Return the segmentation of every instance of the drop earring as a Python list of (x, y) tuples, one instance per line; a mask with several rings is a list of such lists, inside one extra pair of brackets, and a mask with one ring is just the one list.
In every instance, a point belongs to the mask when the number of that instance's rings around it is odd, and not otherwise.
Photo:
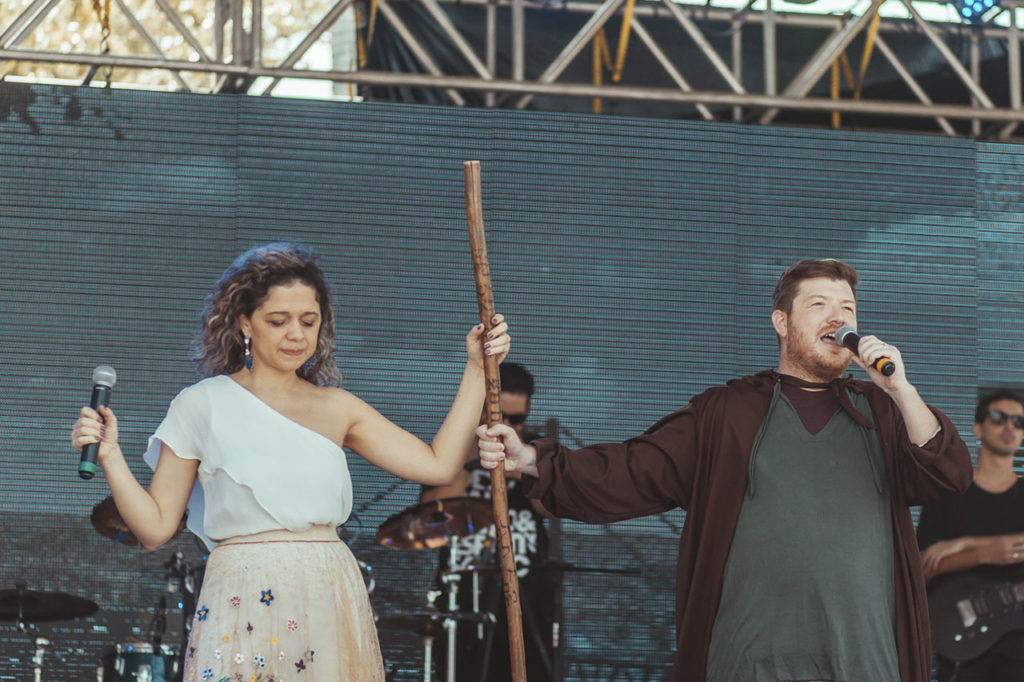
[(251, 352), (250, 343), (250, 339), (247, 335), (244, 339), (244, 362), (245, 368), (251, 372), (253, 368), (253, 357)]

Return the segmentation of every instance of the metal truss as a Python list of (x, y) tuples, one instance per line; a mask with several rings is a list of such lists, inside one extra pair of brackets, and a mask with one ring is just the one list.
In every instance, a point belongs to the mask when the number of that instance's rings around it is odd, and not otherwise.
[[(20, 12), (0, 20), (0, 65), (24, 62), (88, 66), (83, 84), (93, 80), (98, 69), (113, 68), (164, 71), (178, 89), (270, 95), (283, 78), (314, 79), (369, 86), (410, 87), (442, 93), (452, 105), (466, 106), (469, 92), (489, 107), (528, 108), (536, 98), (594, 98), (596, 111), (601, 100), (686, 104), (702, 119), (772, 124), (782, 112), (827, 112), (838, 127), (840, 114), (931, 120), (933, 129), (946, 135), (1012, 139), (1023, 122), (1019, 7), (1024, 0), (1004, 0), (1003, 7), (1009, 18), (1008, 26), (963, 27), (924, 20), (912, 0), (900, 0), (910, 16), (906, 19), (881, 18), (877, 12), (883, 0), (871, 0), (867, 10), (857, 15), (811, 15), (775, 11), (770, 0), (764, 10), (697, 7), (666, 0), (558, 0), (556, 11), (580, 14), (582, 25), (549, 63), (534, 76), (527, 77), (527, 56), (533, 39), (525, 21), (526, 13), (552, 8), (546, 0), (337, 0), (286, 57), (267, 59), (263, 50), (263, 0), (215, 0), (213, 42), (203, 44), (168, 0), (154, 0), (166, 19), (164, 28), (190, 45), (192, 58), (169, 58), (126, 0), (113, 0), (150, 52), (143, 54), (51, 52), (20, 47), (63, 0), (31, 0)], [(350, 7), (361, 17), (359, 46), (372, 36), (374, 22), (385, 22), (419, 64), (418, 72), (299, 68), (299, 61)], [(920, 73), (899, 57), (899, 41), (910, 34), (923, 41), (935, 60), (970, 94), (960, 102), (924, 83)], [(815, 49), (808, 49), (797, 72), (785, 83), (779, 83), (780, 33), (797, 28), (816, 29), (824, 38)], [(632, 79), (623, 57), (630, 37), (656, 61), (675, 87), (653, 86)], [(913, 94), (899, 99), (863, 99), (861, 93), (866, 67), (873, 56), (872, 70), (886, 69)], [(981, 47), (995, 42), (1005, 57), (1006, 87), (983, 89)], [(673, 23), (675, 44), (684, 43), (700, 60), (674, 61), (664, 39), (657, 41), (650, 30), (653, 21)], [(757, 89), (744, 82), (744, 43), (754, 37), (762, 57)], [(594, 49), (594, 78), (587, 82), (560, 79), (588, 46)], [(402, 15), (412, 5), (433, 22), (432, 33), (447, 42), (425, 40)], [(451, 19), (455, 4), (460, 12), (479, 12), (482, 35), (469, 35)], [(614, 16), (619, 30), (619, 47), (614, 63), (604, 30)], [(708, 32), (708, 26), (725, 27), (730, 50), (722, 50)], [(855, 40), (862, 49), (860, 72), (854, 75), (847, 56)], [(444, 69), (438, 50), (457, 55), (464, 61), (460, 69)], [(182, 74), (211, 74), (206, 87), (188, 86)], [(959, 57), (951, 45), (955, 32), (969, 46), (966, 61)], [(718, 84), (695, 89), (689, 81), (697, 71)], [(498, 69), (498, 50), (508, 54), (507, 66)], [(831, 79), (830, 95), (822, 95), (822, 84)], [(604, 71), (611, 74), (611, 84), (602, 81)], [(498, 46), (500, 32), (510, 44)]]

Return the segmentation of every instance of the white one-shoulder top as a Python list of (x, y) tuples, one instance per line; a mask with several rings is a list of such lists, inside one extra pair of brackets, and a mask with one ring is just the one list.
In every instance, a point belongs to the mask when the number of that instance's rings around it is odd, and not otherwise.
[(330, 439), (285, 417), (226, 375), (210, 377), (182, 390), (172, 402), (165, 417), (149, 441), (144, 459), (155, 471), (163, 444), (168, 445), (179, 458), (199, 460), (198, 479), (188, 504), (188, 527), (211, 548), (221, 539), (271, 530), (307, 531), (312, 525), (337, 525), (347, 520), (352, 508), (352, 485), (344, 450)]

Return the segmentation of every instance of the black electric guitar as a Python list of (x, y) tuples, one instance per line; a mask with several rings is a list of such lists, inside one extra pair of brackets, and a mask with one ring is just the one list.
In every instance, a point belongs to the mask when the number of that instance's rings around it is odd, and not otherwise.
[(1013, 630), (1024, 629), (1024, 582), (1000, 581), (968, 574), (952, 577), (939, 588), (930, 593), (928, 599), (931, 620), (932, 640), (935, 651), (947, 659), (958, 661), (973, 659), (984, 653), (1004, 635)]

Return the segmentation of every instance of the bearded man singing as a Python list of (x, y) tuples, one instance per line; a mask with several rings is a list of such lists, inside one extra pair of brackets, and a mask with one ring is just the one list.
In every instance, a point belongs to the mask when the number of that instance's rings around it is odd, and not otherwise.
[[(509, 426), (497, 425), (478, 429), (482, 466), (521, 473), (524, 491), (557, 516), (593, 523), (608, 523), (681, 508), (687, 512), (678, 555), (676, 619), (677, 647), (672, 682), (927, 682), (930, 678), (929, 622), (920, 557), (909, 507), (959, 496), (971, 482), (971, 463), (966, 446), (947, 417), (924, 402), (908, 379), (900, 351), (872, 336), (861, 337), (857, 355), (837, 343), (834, 332), (844, 324), (857, 328), (856, 270), (839, 260), (802, 260), (782, 274), (775, 288), (771, 321), (779, 341), (779, 368), (733, 380), (699, 395), (641, 435), (618, 444), (599, 444), (572, 451), (547, 438), (523, 444)], [(868, 373), (869, 383), (842, 377), (852, 359)], [(871, 365), (882, 356), (891, 359), (896, 371), (885, 377)]]

